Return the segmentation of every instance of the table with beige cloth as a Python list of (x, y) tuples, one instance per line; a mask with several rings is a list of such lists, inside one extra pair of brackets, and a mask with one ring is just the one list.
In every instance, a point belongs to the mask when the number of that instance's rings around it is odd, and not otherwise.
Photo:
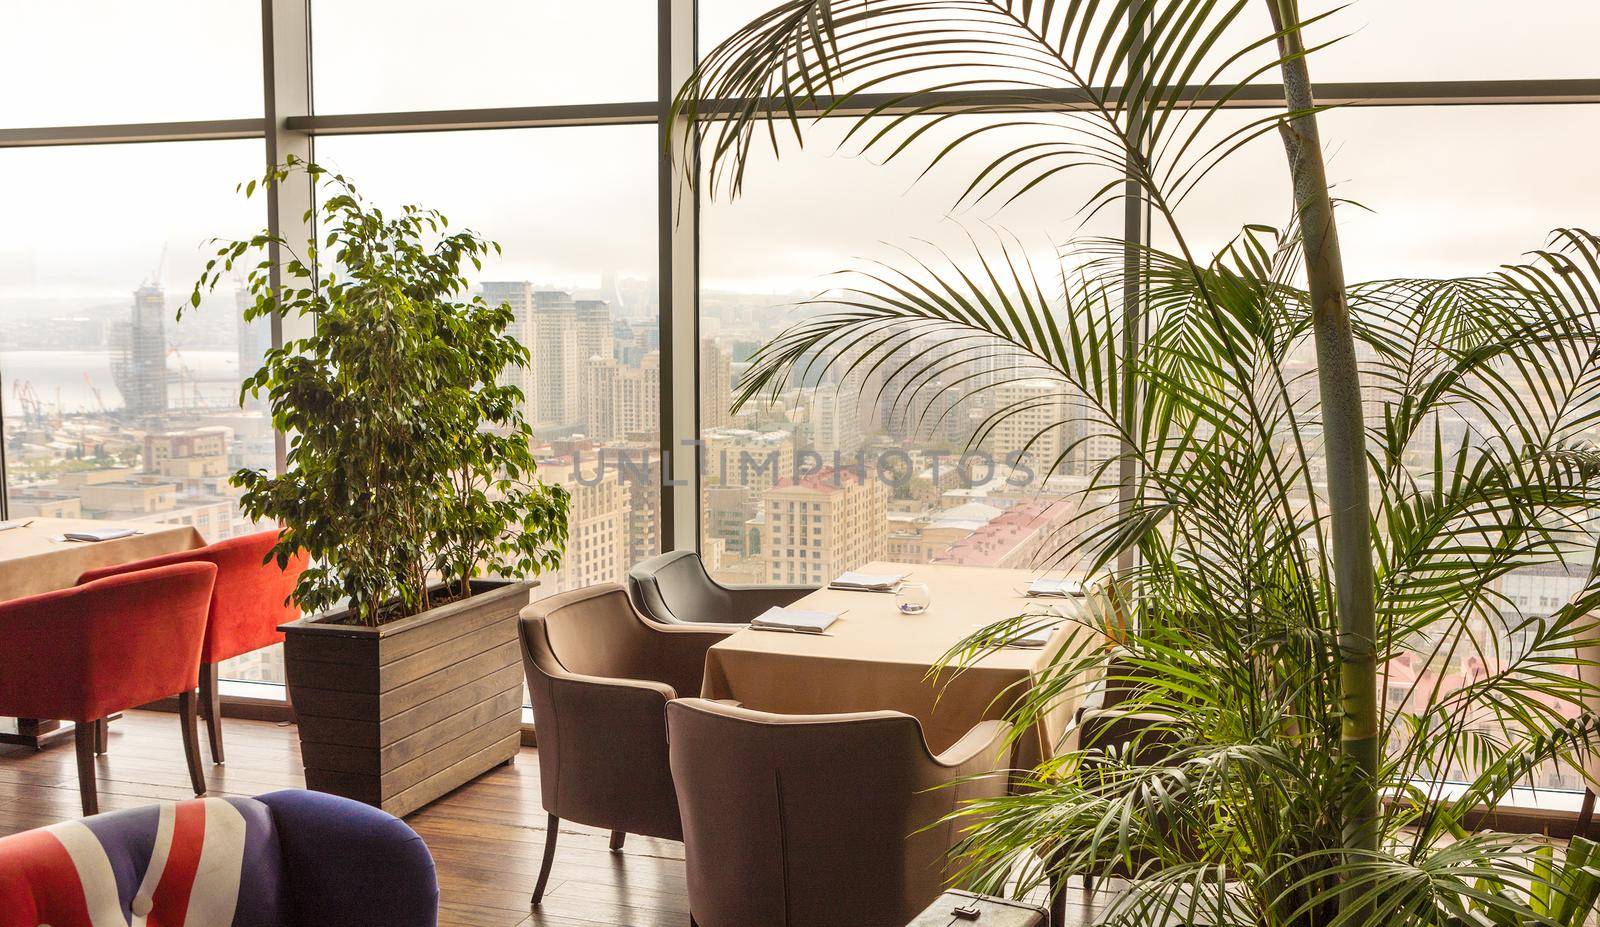
[[(24, 522), (27, 526), (0, 530), (0, 602), (71, 587), (86, 570), (202, 547), (205, 542), (193, 526), (92, 520), (24, 517), (13, 521)], [(18, 719), (16, 733), (0, 732), (0, 741), (38, 746), (45, 735), (59, 728), (58, 722)], [(96, 542), (76, 542), (61, 540), (64, 532), (98, 530), (127, 527), (141, 533), (122, 538)]]
[[(893, 709), (918, 717), (931, 750), (942, 752), (980, 721), (1003, 717), (1016, 698), (1064, 647), (1080, 647), (1092, 631), (1075, 622), (1065, 622), (1043, 649), (1003, 649), (958, 672), (951, 669), (935, 680), (928, 673), (949, 648), (982, 625), (1020, 614), (1031, 605), (1052, 604), (1065, 616), (1094, 605), (1087, 599), (1029, 599), (1021, 593), (1039, 573), (1033, 571), (939, 565), (909, 565), (877, 562), (860, 568), (865, 573), (910, 573), (906, 581), (925, 583), (931, 590), (931, 607), (921, 615), (901, 615), (892, 594), (821, 589), (803, 596), (792, 608), (844, 612), (824, 635), (740, 630), (712, 647), (707, 654), (703, 696), (737, 700), (754, 709), (791, 715)], [(1024, 769), (1053, 754), (1077, 708), (1078, 697), (1068, 696), (1057, 702), (1039, 725), (1019, 740), (1014, 763)]]

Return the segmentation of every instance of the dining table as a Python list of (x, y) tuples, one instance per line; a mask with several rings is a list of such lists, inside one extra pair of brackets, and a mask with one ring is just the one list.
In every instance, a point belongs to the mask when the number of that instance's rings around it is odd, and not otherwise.
[[(192, 525), (67, 518), (23, 517), (0, 523), (0, 602), (72, 587), (86, 570), (202, 547), (206, 541)], [(19, 744), (38, 748), (63, 731), (59, 720), (18, 718), (0, 720), (0, 743)], [(125, 528), (133, 534), (99, 541), (70, 541), (68, 534)]]
[[(822, 587), (801, 597), (787, 608), (839, 613), (824, 633), (772, 632), (751, 627), (737, 631), (711, 647), (707, 653), (702, 696), (735, 700), (752, 709), (783, 714), (820, 714), (895, 709), (919, 719), (930, 752), (943, 752), (980, 721), (1002, 719), (1055, 662), (1104, 646), (1105, 636), (1090, 616), (1105, 604), (1098, 594), (1045, 598), (1025, 595), (1039, 571), (939, 564), (914, 565), (874, 562), (859, 569), (862, 574), (904, 574), (903, 582), (926, 584), (931, 599), (927, 611), (902, 615), (894, 593)], [(1041, 647), (1003, 647), (956, 666), (945, 662), (950, 649), (985, 625), (1024, 614), (1041, 615), (1040, 625), (1061, 618)], [(1085, 686), (1073, 686), (1052, 701), (1037, 723), (1018, 737), (1012, 762), (1019, 768), (1030, 768), (1061, 751)]]

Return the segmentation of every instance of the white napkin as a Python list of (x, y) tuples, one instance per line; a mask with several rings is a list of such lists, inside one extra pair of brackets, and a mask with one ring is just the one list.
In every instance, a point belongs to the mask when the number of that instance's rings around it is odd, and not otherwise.
[(839, 575), (828, 584), (831, 589), (858, 591), (889, 591), (906, 577), (908, 573), (892, 574), (873, 574), (851, 571)]
[(822, 633), (837, 620), (839, 613), (785, 608), (774, 606), (750, 622), (750, 627), (756, 629), (779, 630), (807, 633)]
[(1074, 579), (1061, 579), (1039, 578), (1032, 581), (1024, 594), (1030, 597), (1079, 597), (1086, 593), (1082, 582)]
[(1021, 649), (1041, 649), (1046, 646), (1051, 638), (1060, 627), (1062, 623), (1058, 621), (1053, 623), (1047, 623), (1031, 629), (1027, 633), (1008, 640), (1006, 646)]
[(70, 541), (95, 542), (117, 539), (133, 536), (142, 533), (134, 529), (126, 528), (107, 528), (81, 531), (65, 532), (63, 538)]

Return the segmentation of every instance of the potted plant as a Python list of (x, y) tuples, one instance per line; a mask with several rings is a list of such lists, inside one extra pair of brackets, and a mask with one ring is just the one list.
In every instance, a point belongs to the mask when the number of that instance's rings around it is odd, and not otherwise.
[[(959, 811), (966, 881), (992, 891), (1060, 890), (1068, 875), (1124, 875), (1097, 924), (1386, 925), (1583, 924), (1595, 910), (1591, 845), (1488, 831), (1480, 822), (1547, 763), (1573, 764), (1600, 742), (1593, 671), (1600, 589), (1592, 526), (1600, 515), (1600, 453), (1585, 440), (1600, 411), (1600, 236), (1565, 228), (1520, 262), (1475, 277), (1346, 282), (1308, 65), (1317, 50), (1298, 0), (1146, 0), (1108, 5), (997, 0), (784, 0), (709, 51), (673, 113), (703, 131), (704, 178), (737, 194), (755, 146), (807, 132), (817, 111), (840, 114), (863, 150), (948, 171), (957, 148), (981, 161), (961, 200), (1006, 204), (1062, 173), (1101, 172), (1061, 218), (1127, 205), (1148, 210), (1168, 247), (1092, 240), (1061, 249), (1075, 259), (1043, 268), (1009, 235), (975, 235), (956, 252), (921, 251), (863, 270), (753, 357), (740, 402), (835, 365), (873, 369), (914, 348), (918, 365), (885, 385), (882, 402), (932, 421), (955, 401), (984, 409), (980, 435), (1030, 407), (989, 400), (993, 357), (1014, 357), (1019, 375), (1054, 378), (1100, 432), (1121, 438), (1113, 459), (1093, 462), (1083, 522), (1068, 526), (1055, 553), (1111, 575), (1139, 618), (1131, 627), (1093, 625), (1117, 644), (1118, 728), (1141, 731), (1117, 743), (1080, 743), (1024, 775), (1019, 792)], [(1253, 225), (1215, 255), (1201, 253), (1179, 219), (1183, 197), (1243, 144), (1275, 133), (1287, 154), (1286, 232)], [(1094, 654), (1056, 661), (1012, 710), (1019, 730), (1091, 686), (1110, 661)], [(1562, 600), (1517, 604), (1503, 583), (1520, 570), (1571, 571), (1578, 587)], [(1038, 625), (1023, 615), (977, 632), (946, 658), (966, 666)], [(1223, 113), (1256, 78), (1280, 74), (1287, 106), (1237, 120)], [(1038, 436), (1081, 422), (1048, 421)]]
[[(293, 594), (306, 617), (284, 626), (288, 691), (297, 713), (307, 787), (351, 797), (403, 816), (517, 754), (522, 702), (517, 612), (527, 602), (531, 576), (559, 565), (566, 539), (567, 493), (538, 480), (518, 388), (504, 384), (504, 370), (527, 365), (528, 350), (507, 333), (513, 310), (470, 295), (463, 263), (475, 266), (498, 246), (469, 231), (450, 231), (445, 216), (410, 204), (392, 216), (367, 203), (348, 178), (293, 160), (242, 186), (246, 196), (304, 170), (318, 191), (317, 237), (297, 248), (267, 233), (221, 244), (193, 290), (190, 306), (235, 268), (248, 266), (246, 321), (271, 316), (307, 322), (312, 333), (268, 351), (261, 369), (243, 379), (240, 398), (267, 396), (276, 429), (288, 436), (286, 466), (278, 475), (243, 468), (230, 478), (249, 517), (279, 524), (278, 559), (304, 549), (312, 560)], [(273, 286), (272, 260), (254, 257), (273, 244), (281, 248), (280, 285)]]

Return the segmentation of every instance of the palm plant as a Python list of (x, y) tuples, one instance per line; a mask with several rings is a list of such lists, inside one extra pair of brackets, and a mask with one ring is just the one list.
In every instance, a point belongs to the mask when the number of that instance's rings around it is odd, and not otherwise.
[[(1346, 286), (1317, 130), (1304, 18), (1293, 0), (1267, 0), (1273, 28), (1234, 46), (1249, 0), (787, 0), (716, 46), (678, 98), (677, 112), (704, 125), (705, 178), (713, 191), (739, 192), (754, 145), (805, 133), (811, 121), (877, 92), (848, 134), (887, 161), (922, 156), (932, 171), (999, 130), (1027, 128), (1030, 140), (986, 157), (962, 199), (1008, 203), (1064, 172), (1100, 172), (1082, 211), (1093, 214), (1133, 192), (1147, 202), (1174, 244), (1165, 250), (1122, 241), (1081, 241), (1046, 269), (1004, 234), (973, 237), (970, 252), (910, 253), (902, 263), (869, 265), (756, 355), (739, 391), (742, 404), (830, 368), (876, 372), (909, 352), (922, 358), (885, 381), (895, 406), (919, 422), (951, 413), (950, 394), (985, 415), (972, 440), (1057, 398), (996, 403), (986, 370), (1004, 358), (1017, 376), (1053, 379), (1089, 419), (1086, 432), (1117, 435), (1122, 454), (1092, 466), (1079, 520), (1051, 555), (1102, 572), (1138, 606), (1136, 626), (1096, 625), (1123, 648), (1132, 709), (1150, 717), (1164, 757), (1083, 743), (1030, 772), (1019, 794), (968, 808), (968, 877), (981, 887), (1029, 889), (1069, 872), (1121, 871), (1137, 876), (1109, 912), (1113, 922), (1149, 923), (1156, 914), (1246, 924), (1578, 923), (1593, 906), (1577, 857), (1558, 867), (1518, 837), (1472, 832), (1470, 822), (1548, 761), (1572, 761), (1595, 735), (1585, 704), (1600, 693), (1577, 678), (1600, 588), (1593, 576), (1591, 522), (1600, 504), (1600, 454), (1582, 441), (1600, 418), (1600, 238), (1566, 229), (1521, 262), (1475, 278), (1390, 280)], [(1217, 255), (1196, 254), (1177, 217), (1184, 198), (1243, 143), (1277, 130), (1294, 178), (1294, 214), (1283, 233), (1253, 225)], [(1573, 563), (1591, 578), (1572, 600), (1546, 613), (1520, 611), (1500, 586), (1514, 570)], [(1091, 685), (1104, 658), (1098, 649), (1064, 653), (1013, 711), (1022, 726)], [(1280, 72), (1288, 106), (1228, 129), (1216, 116), (1254, 77)], [(949, 655), (954, 663), (978, 659), (1041, 620), (1021, 615), (981, 631)], [(1468, 656), (1481, 672), (1457, 687), (1442, 686), (1443, 668)], [(1054, 473), (1080, 452), (1080, 437), (1047, 462)]]

